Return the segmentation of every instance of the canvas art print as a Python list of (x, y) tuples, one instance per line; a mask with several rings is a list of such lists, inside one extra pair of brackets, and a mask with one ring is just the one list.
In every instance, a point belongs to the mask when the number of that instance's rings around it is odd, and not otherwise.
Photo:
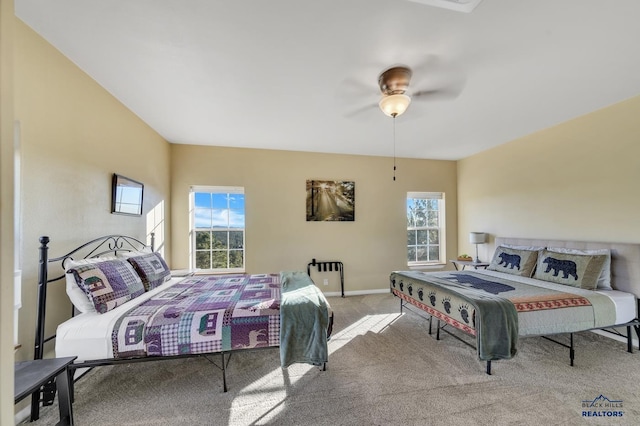
[(307, 194), (306, 205), (306, 221), (354, 221), (355, 189), (355, 183), (351, 181), (307, 180), (306, 187)]

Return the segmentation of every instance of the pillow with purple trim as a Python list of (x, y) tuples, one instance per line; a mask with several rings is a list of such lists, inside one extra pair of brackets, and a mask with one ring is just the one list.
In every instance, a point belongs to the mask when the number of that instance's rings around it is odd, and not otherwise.
[(109, 260), (95, 264), (79, 265), (67, 271), (74, 275), (77, 285), (85, 292), (95, 307), (98, 313), (105, 313), (145, 293), (145, 291), (142, 281), (131, 265), (125, 260)]
[(146, 291), (152, 290), (167, 281), (171, 279), (171, 273), (166, 263), (159, 253), (155, 252), (149, 254), (133, 257), (127, 259), (141, 278)]

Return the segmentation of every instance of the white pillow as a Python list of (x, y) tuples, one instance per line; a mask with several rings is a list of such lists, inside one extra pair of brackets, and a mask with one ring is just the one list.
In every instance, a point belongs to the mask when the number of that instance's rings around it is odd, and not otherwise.
[(547, 247), (541, 246), (529, 246), (519, 245), (505, 244), (501, 244), (501, 246), (513, 249), (520, 250), (537, 251), (541, 251), (545, 249)]
[(153, 252), (150, 247), (146, 247), (142, 249), (137, 251), (118, 251), (117, 253), (117, 257), (120, 258), (128, 258), (146, 255), (152, 253), (154, 253)]
[(597, 280), (596, 289), (607, 290), (612, 290), (611, 281), (611, 253), (610, 249), (586, 249), (558, 248), (549, 247), (547, 250), (552, 252), (585, 255), (607, 255), (603, 265), (602, 270)]
[(72, 303), (77, 310), (82, 313), (89, 312), (96, 312), (95, 306), (83, 290), (78, 286), (73, 273), (69, 273), (68, 271), (80, 265), (95, 264), (104, 261), (118, 259), (114, 256), (105, 256), (103, 257), (82, 259), (78, 260), (68, 259), (64, 265), (65, 269), (66, 287), (66, 291), (69, 298)]

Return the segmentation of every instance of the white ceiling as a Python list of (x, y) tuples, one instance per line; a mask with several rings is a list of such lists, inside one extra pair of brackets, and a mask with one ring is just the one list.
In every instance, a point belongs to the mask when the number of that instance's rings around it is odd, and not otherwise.
[(109, 0), (15, 0), (16, 15), (35, 30), (167, 140), (176, 143), (385, 156), (393, 156), (393, 121), (375, 106), (379, 99), (378, 74), (390, 65), (405, 64), (415, 69), (410, 90), (428, 90), (460, 83), (458, 96), (413, 101), (406, 113), (396, 119), (396, 156), (437, 159), (459, 159), (640, 94), (640, 0), (483, 0), (472, 12), (466, 13), (427, 5), (432, 0)]

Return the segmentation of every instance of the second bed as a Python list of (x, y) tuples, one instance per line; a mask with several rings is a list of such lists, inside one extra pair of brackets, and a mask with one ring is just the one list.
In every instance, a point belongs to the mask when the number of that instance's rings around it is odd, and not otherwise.
[(553, 341), (569, 348), (572, 366), (574, 358), (573, 333), (580, 331), (626, 327), (627, 349), (632, 352), (632, 328), (639, 334), (640, 322), (637, 318), (637, 281), (631, 280), (640, 276), (640, 268), (635, 256), (640, 255), (640, 246), (631, 244), (584, 243), (554, 241), (497, 239), (497, 248), (488, 270), (439, 272), (397, 271), (390, 275), (391, 292), (401, 299), (401, 306), (409, 304), (428, 314), (431, 329), (431, 319), (438, 320), (437, 333), (451, 326), (475, 338), (475, 345), (479, 359), (487, 362), (487, 373), (491, 374), (491, 360), (511, 359), (517, 352), (518, 338), (528, 336), (546, 336), (569, 333), (569, 343)]

